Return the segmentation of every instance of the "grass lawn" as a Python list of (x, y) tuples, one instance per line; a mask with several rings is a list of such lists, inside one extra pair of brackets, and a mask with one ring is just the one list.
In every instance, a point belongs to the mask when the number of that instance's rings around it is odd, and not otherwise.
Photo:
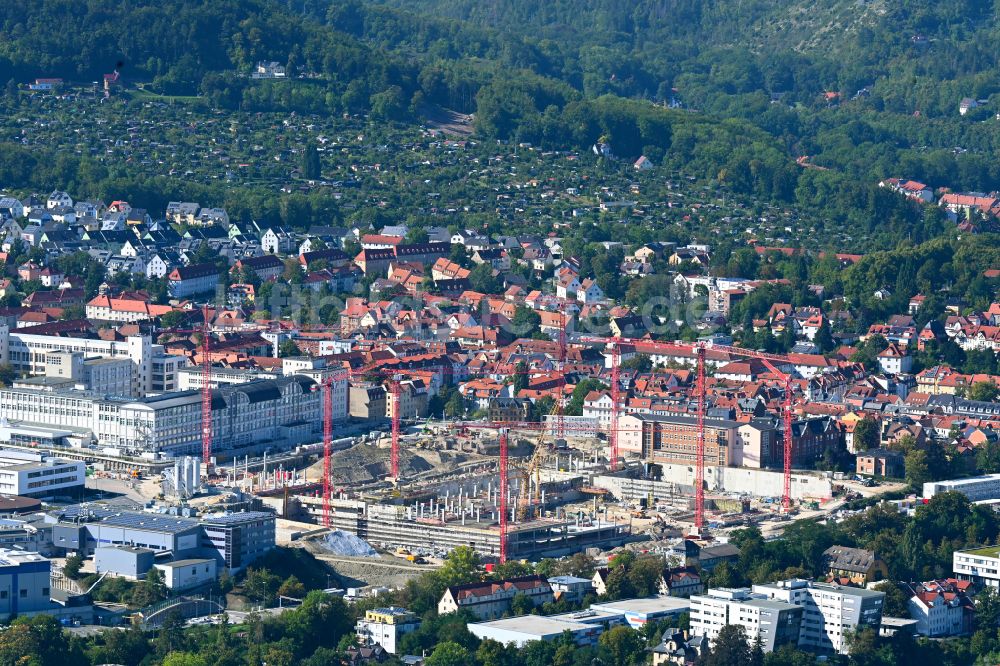
[(168, 103), (175, 103), (192, 104), (202, 106), (206, 104), (205, 98), (198, 96), (168, 95), (159, 94), (140, 88), (125, 91), (131, 99), (138, 101), (160, 101)]

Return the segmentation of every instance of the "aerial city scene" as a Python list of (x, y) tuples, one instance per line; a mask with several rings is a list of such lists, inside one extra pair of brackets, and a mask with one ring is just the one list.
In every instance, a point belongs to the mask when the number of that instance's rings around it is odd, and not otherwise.
[(1000, 5), (980, 0), (224, 0), (1, 0), (0, 5), (0, 666), (814, 666), (1000, 665), (1000, 190)]

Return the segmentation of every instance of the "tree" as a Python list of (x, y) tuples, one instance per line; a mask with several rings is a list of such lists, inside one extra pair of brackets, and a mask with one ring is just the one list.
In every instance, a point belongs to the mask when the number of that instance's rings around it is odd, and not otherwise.
[(437, 572), (438, 577), (445, 586), (467, 583), (473, 580), (479, 569), (480, 563), (479, 555), (473, 548), (466, 546), (459, 546), (448, 553), (443, 566)]
[(982, 629), (993, 632), (1000, 621), (1000, 595), (995, 588), (986, 585), (983, 590), (978, 593), (975, 598), (975, 605), (976, 609), (975, 620), (977, 629)]
[(922, 488), (923, 484), (931, 480), (931, 475), (929, 466), (927, 453), (923, 450), (914, 448), (907, 453), (904, 458), (905, 481), (913, 488), (918, 489)]
[(878, 447), (881, 439), (879, 425), (877, 421), (871, 418), (865, 417), (857, 422), (854, 429), (853, 438), (855, 451), (867, 451)]
[(967, 396), (970, 400), (994, 402), (1000, 394), (1000, 388), (993, 381), (980, 381), (972, 384), (967, 392)]
[(606, 585), (606, 596), (610, 599), (618, 599), (634, 597), (635, 591), (626, 567), (622, 566), (615, 566), (608, 574)]
[(301, 599), (305, 597), (306, 591), (304, 586), (295, 575), (290, 575), (281, 585), (278, 589), (277, 593), (279, 596), (288, 597), (296, 599)]
[(166, 656), (162, 662), (163, 666), (209, 666), (208, 662), (202, 656), (189, 652), (171, 652)]
[(471, 656), (468, 650), (464, 647), (454, 642), (446, 641), (439, 643), (425, 661), (425, 666), (467, 666), (470, 662)]
[(885, 593), (885, 598), (883, 606), (883, 615), (891, 617), (909, 618), (909, 611), (907, 605), (908, 599), (908, 595), (905, 594), (897, 583), (891, 580), (887, 580), (876, 585), (874, 589)]
[(513, 333), (518, 336), (530, 336), (533, 332), (538, 331), (541, 323), (541, 318), (539, 314), (527, 306), (517, 305), (512, 319)]
[(493, 274), (493, 267), (488, 263), (484, 263), (478, 265), (470, 271), (469, 282), (472, 289), (478, 292), (486, 294), (497, 294), (501, 291), (500, 283)]
[(301, 355), (301, 351), (295, 342), (290, 339), (284, 339), (279, 346), (279, 357), (284, 358), (289, 357), (293, 357)]
[(819, 349), (821, 353), (825, 353), (834, 349), (835, 343), (832, 337), (828, 318), (823, 317), (821, 325), (816, 333), (813, 341)]
[(976, 464), (977, 468), (981, 473), (988, 474), (1000, 472), (1000, 442), (994, 441), (990, 441), (979, 445), (976, 449)]
[(637, 663), (645, 660), (645, 646), (639, 634), (628, 626), (616, 626), (605, 632), (600, 636), (599, 641), (600, 646), (608, 650), (612, 657), (612, 663), (621, 666)]
[(318, 149), (315, 143), (310, 142), (305, 148), (303, 153), (301, 166), (303, 177), (309, 180), (315, 180), (321, 178), (321, 164)]
[(454, 417), (462, 416), (465, 412), (465, 397), (458, 391), (454, 391), (445, 404), (444, 409), (445, 416)]
[(154, 567), (148, 571), (144, 580), (134, 588), (132, 596), (132, 602), (134, 606), (143, 607), (151, 605), (167, 597), (167, 589), (164, 581), (162, 572)]
[(79, 577), (81, 566), (82, 568), (83, 559), (80, 555), (75, 554), (66, 558), (63, 570), (63, 574), (70, 579), (75, 579)]
[(248, 598), (268, 605), (273, 599), (275, 593), (281, 583), (279, 578), (265, 569), (259, 568), (248, 568), (246, 576), (243, 585), (244, 592)]
[(519, 593), (514, 595), (511, 601), (511, 614), (515, 616), (530, 614), (535, 610), (535, 605), (524, 593)]
[(708, 651), (700, 662), (704, 666), (750, 666), (751, 656), (751, 650), (745, 628), (739, 625), (726, 625), (721, 630)]
[(529, 373), (527, 364), (523, 361), (519, 361), (515, 366), (513, 381), (513, 394), (516, 396), (522, 390), (527, 388), (529, 383)]

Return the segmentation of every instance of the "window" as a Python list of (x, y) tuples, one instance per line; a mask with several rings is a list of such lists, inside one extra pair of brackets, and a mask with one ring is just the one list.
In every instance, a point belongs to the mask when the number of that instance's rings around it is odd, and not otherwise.
[(27, 598), (28, 593), (28, 589), (21, 589), (19, 594), (20, 598)]

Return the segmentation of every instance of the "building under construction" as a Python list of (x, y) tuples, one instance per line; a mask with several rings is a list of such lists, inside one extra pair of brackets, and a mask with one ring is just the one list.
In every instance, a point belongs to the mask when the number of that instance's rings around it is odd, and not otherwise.
[[(332, 498), (330, 502), (330, 527), (354, 534), (374, 545), (390, 549), (401, 548), (429, 552), (450, 550), (458, 546), (470, 546), (485, 557), (499, 557), (501, 540), (497, 508), (467, 500), (444, 498), (404, 505), (350, 499)], [(564, 515), (558, 518), (539, 518), (520, 522), (508, 521), (507, 557), (515, 559), (535, 559), (568, 555), (593, 547), (607, 549), (624, 544), (631, 538), (630, 525), (597, 519), (581, 514)], [(322, 511), (322, 498), (302, 497), (298, 500), (305, 511), (318, 517)]]

